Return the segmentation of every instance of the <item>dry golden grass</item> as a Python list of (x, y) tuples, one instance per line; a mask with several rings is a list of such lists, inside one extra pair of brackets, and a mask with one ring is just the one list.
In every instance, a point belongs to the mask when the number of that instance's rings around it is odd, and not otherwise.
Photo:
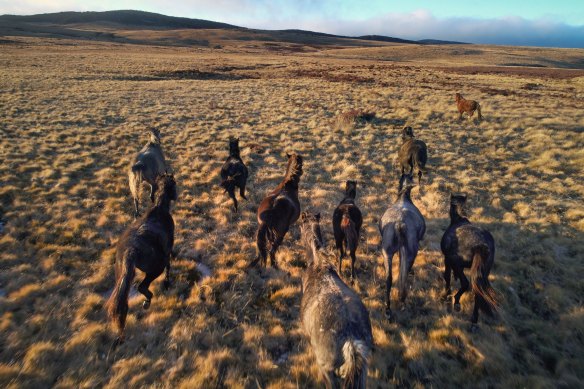
[[(0, 236), (0, 386), (5, 387), (283, 387), (317, 387), (315, 360), (298, 323), (304, 255), (294, 226), (278, 255), (282, 271), (244, 269), (254, 256), (255, 210), (265, 193), (282, 179), (286, 151), (295, 150), (306, 158), (299, 196), (304, 209), (322, 211), (326, 238), (332, 245), (330, 219), (345, 179), (358, 179), (358, 203), (365, 214), (364, 241), (358, 252), (356, 289), (370, 311), (376, 347), (369, 371), (370, 387), (582, 387), (584, 379), (584, 309), (582, 305), (584, 260), (584, 113), (581, 106), (584, 78), (536, 78), (528, 76), (485, 74), (464, 75), (449, 69), (437, 70), (414, 63), (389, 65), (383, 62), (304, 55), (249, 54), (223, 51), (20, 38), (10, 38), (15, 44), (0, 45), (0, 219), (6, 224)], [(126, 170), (132, 155), (144, 144), (148, 126), (158, 127), (181, 192), (174, 209), (178, 258), (173, 264), (174, 285), (164, 292), (159, 279), (153, 284), (154, 298), (150, 310), (141, 310), (141, 297), (131, 293), (126, 342), (107, 358), (113, 336), (102, 307), (113, 284), (113, 246), (122, 230), (133, 220)], [(413, 288), (395, 323), (385, 322), (382, 312), (383, 278), (376, 221), (396, 195), (397, 171), (393, 165), (401, 128), (408, 123), (429, 146), (428, 178), (422, 190), (414, 189), (414, 200), (427, 220), (428, 231), (414, 267)], [(443, 286), (439, 241), (446, 226), (449, 191), (468, 191), (472, 220), (493, 232), (498, 249), (491, 282), (504, 298), (500, 319), (481, 318), (479, 334), (467, 332), (473, 299), (465, 295), (462, 313), (453, 313), (437, 300)], [(242, 201), (239, 215), (232, 214), (229, 200), (217, 186), (229, 135), (238, 135), (250, 173), (248, 201)], [(346, 130), (330, 128), (336, 114), (363, 107), (376, 112), (375, 120)], [(482, 104), (484, 122), (458, 121), (453, 94), (458, 91)], [(211, 269), (211, 277), (202, 278), (200, 263)]]

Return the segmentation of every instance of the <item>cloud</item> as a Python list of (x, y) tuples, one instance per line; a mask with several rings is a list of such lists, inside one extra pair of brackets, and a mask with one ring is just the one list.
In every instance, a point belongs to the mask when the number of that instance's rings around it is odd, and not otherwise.
[(487, 44), (539, 46), (584, 48), (584, 26), (573, 26), (547, 19), (529, 20), (514, 16), (492, 19), (460, 18), (436, 18), (429, 12), (425, 10), (418, 10), (410, 13), (389, 13), (376, 17), (359, 20), (336, 20), (314, 19), (292, 21), (284, 19), (277, 20), (256, 21), (254, 27), (263, 28), (272, 28), (277, 25), (281, 28), (301, 28), (310, 30), (350, 36), (371, 35), (383, 35), (416, 40), (429, 38)]

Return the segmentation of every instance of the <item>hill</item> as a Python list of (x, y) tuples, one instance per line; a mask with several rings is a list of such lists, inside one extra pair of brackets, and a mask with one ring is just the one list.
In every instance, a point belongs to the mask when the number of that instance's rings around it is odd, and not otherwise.
[(273, 30), (250, 29), (229, 24), (205, 20), (170, 16), (149, 12), (130, 10), (119, 10), (100, 12), (62, 12), (23, 16), (17, 15), (0, 15), (0, 35), (33, 36), (102, 40), (116, 41), (130, 43), (146, 43), (170, 45), (198, 45), (204, 39), (191, 37), (187, 39), (178, 35), (174, 37), (166, 35), (164, 39), (156, 39), (150, 32), (148, 38), (142, 40), (135, 36), (131, 39), (125, 38), (110, 30), (145, 30), (149, 31), (172, 30), (216, 30), (237, 31), (242, 34), (238, 39), (244, 40), (279, 41), (298, 44), (352, 46), (362, 46), (381, 45), (385, 43), (414, 44), (450, 44), (455, 42), (442, 41), (429, 39), (421, 41), (416, 41), (378, 35), (368, 35), (356, 37), (337, 35), (297, 29)]

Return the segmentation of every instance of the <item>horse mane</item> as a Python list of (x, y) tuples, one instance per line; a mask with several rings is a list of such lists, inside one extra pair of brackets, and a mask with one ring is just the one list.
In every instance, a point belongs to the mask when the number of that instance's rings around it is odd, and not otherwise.
[[(300, 227), (302, 239), (308, 255), (312, 257), (312, 260), (308, 263), (319, 266), (323, 261), (320, 255), (320, 252), (323, 248), (320, 243), (317, 235), (312, 225), (319, 222), (314, 222), (310, 220), (307, 220), (302, 222)], [(302, 216), (306, 218), (307, 217), (309, 218), (313, 215), (307, 216)]]
[(295, 153), (291, 155), (290, 154), (286, 174), (283, 183), (289, 183), (287, 182), (297, 181), (302, 174), (302, 160), (300, 156)]

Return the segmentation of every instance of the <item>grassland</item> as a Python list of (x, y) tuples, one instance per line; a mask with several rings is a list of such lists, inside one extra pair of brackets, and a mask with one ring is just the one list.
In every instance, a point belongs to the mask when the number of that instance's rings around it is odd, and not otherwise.
[[(364, 213), (364, 239), (358, 254), (356, 289), (370, 311), (376, 348), (369, 368), (370, 387), (582, 387), (584, 383), (584, 201), (584, 78), (580, 71), (560, 76), (556, 74), (466, 72), (450, 60), (431, 61), (431, 55), (407, 62), (367, 59), (367, 53), (304, 53), (126, 45), (84, 41), (7, 37), (0, 46), (0, 218), (4, 226), (0, 238), (0, 387), (318, 387), (315, 360), (298, 322), (304, 254), (297, 241), (299, 230), (294, 226), (278, 255), (281, 270), (246, 270), (246, 266), (254, 256), (255, 210), (264, 194), (282, 179), (286, 151), (297, 151), (306, 158), (300, 193), (303, 210), (320, 210), (324, 217), (324, 233), (332, 252), (331, 218), (345, 179), (358, 179), (358, 203)], [(174, 286), (165, 292), (159, 279), (152, 287), (155, 294), (150, 310), (142, 310), (140, 296), (131, 294), (126, 343), (108, 355), (113, 336), (102, 307), (113, 284), (114, 243), (133, 218), (126, 169), (133, 155), (147, 139), (146, 128), (157, 127), (181, 192), (174, 208), (178, 257), (173, 266)], [(412, 291), (394, 323), (383, 319), (383, 278), (376, 221), (396, 195), (397, 171), (393, 164), (401, 128), (408, 123), (429, 146), (429, 175), (423, 187), (414, 189), (414, 200), (427, 220), (427, 234), (415, 264)], [(503, 298), (500, 318), (481, 318), (479, 334), (467, 331), (473, 302), (468, 294), (462, 300), (462, 313), (451, 312), (440, 300), (442, 260), (438, 242), (447, 225), (449, 191), (468, 192), (470, 219), (492, 231), (497, 243), (496, 263), (490, 279)], [(232, 214), (229, 200), (216, 185), (230, 135), (238, 135), (250, 173), (248, 201), (240, 203), (240, 214)], [(456, 91), (481, 102), (484, 122), (458, 121), (453, 98)], [(376, 112), (373, 122), (338, 126), (338, 116), (352, 108)], [(543, 51), (538, 55), (569, 62), (584, 56), (584, 50)], [(484, 65), (479, 56), (463, 65)], [(203, 278), (201, 263), (212, 271)]]

